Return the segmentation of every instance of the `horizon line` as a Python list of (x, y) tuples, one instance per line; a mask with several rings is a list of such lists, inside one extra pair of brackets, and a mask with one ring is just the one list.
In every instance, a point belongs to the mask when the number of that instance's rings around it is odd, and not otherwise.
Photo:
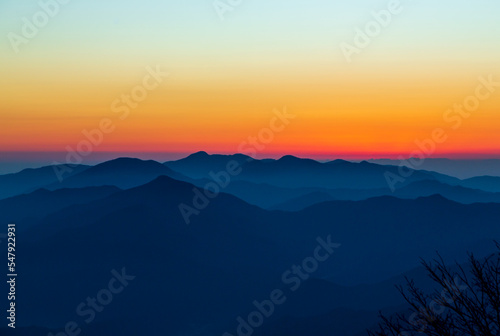
[[(210, 152), (202, 150), (193, 152), (124, 152), (108, 151), (94, 152), (84, 157), (80, 157), (81, 161), (77, 163), (72, 161), (67, 160), (68, 152), (57, 152), (51, 151), (43, 152), (39, 151), (11, 152), (0, 151), (0, 175), (15, 173), (28, 169), (34, 169), (61, 164), (66, 164), (73, 165), (77, 164), (93, 166), (109, 161), (115, 160), (121, 158), (130, 158), (144, 160), (152, 160), (161, 163), (183, 159), (191, 155), (203, 152), (209, 155), (224, 155), (228, 156), (240, 154), (251, 157), (256, 160), (263, 160), (267, 159), (278, 160), (286, 156), (292, 156), (301, 159), (308, 159), (323, 163), (337, 160), (341, 160), (353, 162), (372, 161), (382, 161), (386, 160), (391, 161), (402, 162), (413, 158), (418, 160), (418, 157), (403, 156), (404, 160), (399, 158), (383, 156), (378, 157), (374, 156), (360, 157), (347, 157), (344, 155), (321, 155), (303, 156), (307, 153), (294, 154), (272, 153), (262, 153), (256, 156), (239, 153)], [(500, 160), (500, 157), (483, 157), (476, 155), (473, 157), (444, 157), (440, 156), (430, 157), (425, 157), (424, 160), (472, 161), (479, 161)]]
[[(235, 155), (240, 154), (252, 157), (257, 160), (268, 159), (277, 159), (287, 156), (293, 156), (298, 158), (322, 161), (327, 160), (335, 160), (339, 159), (349, 161), (384, 160), (393, 160), (400, 161), (404, 159), (419, 158), (414, 152), (410, 154), (401, 152), (394, 153), (360, 152), (309, 152), (305, 151), (295, 152), (286, 152), (282, 151), (276, 152), (262, 152), (255, 155), (241, 152), (219, 151), (213, 151), (201, 149), (194, 151), (95, 151), (86, 155), (80, 155), (84, 161), (106, 161), (122, 157), (126, 157), (143, 159), (145, 157), (163, 156), (168, 157), (164, 161), (172, 161), (184, 158), (194, 154), (202, 152), (212, 155)], [(0, 162), (7, 162), (11, 161), (26, 162), (43, 160), (44, 161), (62, 161), (70, 153), (66, 151), (0, 151)], [(500, 160), (500, 154), (495, 155), (491, 153), (477, 152), (451, 152), (427, 155), (422, 152), (422, 159), (444, 159), (457, 161), (464, 160), (470, 161), (479, 160)], [(163, 161), (159, 160), (152, 159), (156, 161)]]

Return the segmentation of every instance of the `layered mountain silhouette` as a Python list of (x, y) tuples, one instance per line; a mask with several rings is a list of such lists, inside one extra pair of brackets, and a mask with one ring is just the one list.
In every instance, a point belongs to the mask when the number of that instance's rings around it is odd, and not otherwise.
[[(317, 202), (329, 199), (350, 200), (360, 200), (378, 196), (389, 195), (405, 198), (414, 198), (436, 194), (440, 194), (450, 199), (465, 203), (484, 202), (498, 202), (497, 187), (498, 178), (484, 176), (465, 180), (461, 180), (434, 172), (426, 171), (414, 171), (394, 192), (389, 189), (385, 173), (399, 174), (398, 167), (392, 166), (382, 166), (365, 162), (355, 163), (339, 160), (323, 163), (312, 160), (286, 156), (279, 160), (256, 160), (244, 155), (210, 155), (204, 152), (199, 152), (177, 161), (168, 162), (163, 165), (157, 162), (128, 158), (122, 158), (106, 162), (93, 167), (78, 166), (60, 182), (53, 167), (26, 170), (17, 174), (0, 175), (0, 184), (4, 185), (3, 192), (4, 198), (34, 191), (39, 188), (54, 190), (68, 188), (83, 188), (91, 186), (114, 186), (125, 189), (146, 183), (161, 175), (165, 175), (203, 187), (213, 179), (213, 175), (226, 171), (228, 162), (235, 162), (239, 165), (240, 173), (230, 177), (231, 182), (222, 189), (250, 203), (265, 208), (273, 208), (285, 203), (291, 204), (282, 208), (288, 210), (299, 210), (305, 206), (314, 204), (318, 194), (323, 194), (323, 198), (317, 198)], [(296, 198), (304, 200), (293, 205)], [(471, 189), (478, 189), (489, 192), (483, 193)], [(462, 188), (450, 189), (451, 186)]]
[(182, 175), (175, 172), (163, 165), (155, 161), (150, 160), (146, 161), (130, 158), (119, 158), (114, 160), (108, 161), (85, 170), (81, 174), (76, 174), (65, 179), (61, 182), (52, 184), (47, 187), (51, 189), (70, 188), (78, 188), (90, 186), (96, 186), (113, 185), (125, 189), (137, 186), (148, 182), (159, 176), (165, 175), (178, 178)]
[[(413, 165), (411, 166), (417, 169), (423, 169), (438, 172), (442, 174), (453, 176), (462, 179), (466, 179), (478, 176), (493, 176), (500, 177), (500, 159), (494, 159), (456, 160), (440, 158), (427, 158), (423, 161), (417, 158), (413, 159), (417, 166)], [(385, 165), (393, 165), (397, 166), (401, 164), (401, 161), (388, 159), (375, 159), (368, 162)]]
[(209, 183), (211, 175), (226, 171), (227, 163), (233, 161), (239, 164), (241, 172), (235, 176), (231, 176), (231, 182), (224, 190), (250, 203), (266, 208), (293, 211), (300, 210), (307, 206), (327, 200), (361, 200), (373, 197), (388, 195), (404, 198), (414, 198), (439, 194), (449, 199), (464, 203), (487, 202), (500, 202), (500, 195), (488, 190), (496, 190), (492, 182), (487, 190), (483, 187), (488, 184), (481, 177), (476, 180), (463, 180), (430, 171), (419, 171), (411, 170), (412, 174), (394, 191), (389, 188), (385, 173), (400, 176), (399, 167), (378, 165), (365, 162), (355, 163), (342, 160), (338, 160), (322, 163), (312, 160), (286, 156), (278, 160), (255, 160), (245, 155), (210, 155), (205, 152), (199, 152), (180, 160), (164, 163), (169, 167), (196, 180), (188, 180), (201, 187)]
[(226, 155), (210, 155), (204, 151), (200, 151), (180, 160), (165, 162), (164, 165), (175, 171), (183, 172), (183, 174), (195, 179), (200, 179), (209, 177), (209, 173), (212, 172), (216, 173), (227, 169), (227, 165), (229, 161), (235, 161), (240, 165), (253, 161), (254, 159), (248, 156), (242, 154)]
[[(5, 222), (15, 222), (21, 246), (17, 252), (18, 263), (18, 310), (16, 335), (45, 335), (63, 331), (67, 321), (75, 321), (84, 333), (91, 335), (209, 335), (238, 334), (239, 317), (246, 319), (256, 308), (255, 304), (269, 299), (272, 290), (279, 289), (287, 298), (252, 334), (275, 336), (317, 334), (361, 335), (377, 321), (378, 312), (400, 312), (407, 308), (393, 286), (404, 282), (405, 275), (417, 279), (426, 290), (433, 289), (420, 265), (420, 258), (431, 259), (439, 252), (445, 260), (464, 262), (470, 250), (481, 258), (492, 251), (494, 239), (500, 236), (500, 204), (497, 193), (450, 184), (463, 181), (433, 172), (414, 172), (413, 177), (393, 193), (385, 186), (384, 172), (392, 168), (369, 163), (353, 163), (340, 160), (324, 163), (288, 156), (278, 160), (256, 160), (243, 156), (214, 156), (198, 152), (176, 164), (122, 158), (91, 167), (82, 166), (81, 171), (56, 183), (43, 173), (17, 189), (18, 195), (0, 200), (0, 219)], [(124, 272), (134, 278), (88, 324), (77, 310), (78, 306), (107, 287), (113, 272)], [(242, 169), (217, 195), (203, 188), (211, 179), (210, 172), (222, 172), (233, 158)], [(325, 254), (329, 247), (331, 253), (308, 272), (318, 247)], [(187, 223), (183, 206), (192, 209)], [(7, 292), (6, 283), (1, 283), (0, 291)], [(10, 330), (0, 329), (1, 334), (9, 335)]]
[[(289, 188), (313, 187), (326, 188), (370, 189), (377, 188), (389, 188), (385, 173), (399, 174), (398, 167), (372, 164), (366, 162), (354, 163), (342, 160), (338, 160), (327, 163), (322, 163), (308, 159), (302, 159), (292, 156), (285, 156), (278, 160), (255, 160), (239, 154), (230, 156), (213, 156), (200, 152), (178, 161), (164, 163), (165, 165), (191, 178), (210, 178), (210, 172), (216, 173), (225, 170), (227, 163), (233, 160), (239, 163), (241, 168), (241, 173), (233, 177), (234, 180), (242, 180), (257, 183), (264, 183), (280, 187)], [(412, 175), (405, 180), (404, 185), (417, 181), (430, 179), (435, 180), (451, 178), (440, 174), (421, 171), (415, 171)], [(205, 165), (199, 162), (206, 162)]]
[(479, 176), (467, 179), (460, 182), (459, 184), (464, 187), (486, 191), (491, 192), (500, 192), (500, 177), (494, 176)]
[[(18, 173), (0, 175), (0, 199), (21, 194), (23, 193), (30, 192), (50, 184), (60, 182), (56, 172), (57, 169), (64, 169), (69, 167), (61, 166), (48, 166), (35, 169), (26, 169)], [(69, 177), (80, 173), (89, 168), (87, 165), (70, 166), (65, 176)]]
[(438, 194), (443, 196), (448, 199), (467, 204), (472, 203), (487, 203), (489, 202), (500, 203), (500, 193), (493, 193), (480, 190), (466, 188), (461, 186), (453, 186), (436, 181), (428, 180), (424, 181), (416, 182), (396, 190), (393, 195), (400, 198), (408, 198), (413, 199), (417, 197), (428, 196)]
[[(381, 280), (418, 265), (418, 256), (430, 256), (433, 250), (439, 248), (445, 256), (457, 258), (476, 241), (498, 235), (500, 230), (493, 219), (500, 214), (500, 206), (491, 204), (465, 206), (437, 196), (415, 200), (399, 200), (390, 196), (360, 202), (338, 201), (322, 203), (296, 213), (270, 212), (248, 204), (230, 195), (220, 194), (187, 226), (178, 209), (179, 202), (189, 203), (193, 196), (193, 185), (163, 176), (143, 186), (116, 192), (105, 198), (57, 211), (29, 225), (23, 238), (28, 242), (20, 253), (23, 263), (18, 270), (26, 276), (20, 282), (26, 294), (44, 288), (38, 303), (32, 301), (30, 295), (20, 293), (18, 302), (27, 307), (19, 319), (24, 325), (56, 326), (75, 318), (75, 303), (85, 299), (81, 293), (95, 293), (108, 279), (110, 270), (124, 267), (137, 277), (124, 294), (122, 303), (110, 306), (96, 320), (103, 323), (126, 316), (163, 322), (151, 325), (151, 332), (181, 330), (187, 326), (207, 324), (207, 319), (220, 321), (221, 325), (211, 326), (216, 330), (230, 328), (234, 311), (245, 315), (248, 305), (256, 298), (265, 297), (269, 289), (286, 287), (281, 281), (282, 272), (310, 255), (317, 244), (316, 238), (331, 236), (343, 245), (313, 276), (343, 285)], [(155, 298), (140, 312), (130, 308), (142, 304), (144, 297)], [(418, 233), (429, 238), (416, 241), (412, 238)], [(161, 316), (169, 315), (167, 327)], [(35, 276), (43, 269), (45, 274), (43, 278)], [(458, 244), (455, 236), (465, 237)]]
[[(61, 210), (71, 205), (88, 203), (88, 202), (104, 198), (122, 189), (112, 186), (104, 186), (102, 187), (91, 187), (75, 189), (62, 189), (54, 191), (50, 191), (46, 189), (39, 189), (34, 192), (0, 200), (0, 221), (4, 223), (23, 223), (27, 221), (39, 219), (59, 210)], [(25, 224), (20, 227), (25, 228)]]

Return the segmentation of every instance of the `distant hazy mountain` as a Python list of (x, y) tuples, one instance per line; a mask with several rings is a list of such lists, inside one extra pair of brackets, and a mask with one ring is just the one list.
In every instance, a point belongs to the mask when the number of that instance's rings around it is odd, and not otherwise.
[(396, 197), (414, 199), (418, 197), (423, 197), (438, 194), (450, 200), (466, 204), (475, 203), (484, 203), (491, 202), (500, 203), (500, 193), (485, 192), (485, 191), (467, 188), (460, 186), (451, 186), (442, 182), (427, 180), (429, 181), (421, 181), (413, 183), (396, 190), (393, 194)]
[(91, 186), (99, 186), (112, 185), (120, 188), (125, 189), (141, 185), (151, 181), (159, 176), (165, 175), (171, 177), (178, 178), (182, 175), (173, 171), (160, 163), (151, 160), (147, 161), (131, 158), (119, 158), (114, 160), (108, 161), (89, 168), (82, 172), (67, 178), (62, 182), (54, 183), (45, 187), (49, 189), (74, 188), (79, 188)]
[(500, 192), (500, 177), (494, 176), (480, 176), (467, 179), (460, 182), (460, 185), (465, 187), (474, 189), (478, 189), (491, 192)]
[(175, 171), (180, 172), (185, 175), (197, 179), (210, 177), (209, 176), (210, 171), (215, 173), (226, 170), (226, 167), (229, 161), (235, 161), (242, 165), (255, 159), (242, 154), (226, 155), (210, 155), (203, 151), (189, 155), (188, 157), (175, 161), (164, 162), (164, 165)]
[[(500, 193), (485, 192), (485, 191), (458, 186), (454, 186), (434, 180), (425, 180), (416, 182), (400, 188), (393, 192), (386, 189), (369, 189), (365, 190), (347, 189), (316, 189), (310, 188), (288, 189), (282, 189), (283, 191), (290, 190), (294, 192), (287, 195), (298, 193), (302, 194), (295, 197), (286, 197), (286, 195), (273, 194), (276, 200), (281, 200), (279, 204), (264, 207), (273, 210), (296, 211), (300, 210), (317, 203), (334, 200), (364, 200), (370, 198), (384, 196), (391, 196), (404, 199), (414, 199), (436, 195), (440, 195), (450, 200), (466, 204), (477, 203), (500, 203)], [(227, 188), (228, 192), (247, 201), (250, 201), (235, 188)], [(259, 193), (259, 185), (254, 185), (253, 191), (257, 196)]]
[[(33, 191), (37, 189), (53, 183), (59, 182), (58, 177), (53, 166), (48, 166), (46, 167), (31, 169), (26, 169), (20, 172), (11, 174), (0, 175), (0, 199)], [(82, 172), (89, 168), (89, 166), (79, 165), (77, 166), (71, 166), (71, 172), (68, 172), (65, 177), (73, 176)]]
[[(231, 194), (249, 203), (266, 209), (290, 211), (297, 211), (314, 204), (326, 201), (337, 200), (351, 200), (356, 201), (383, 196), (392, 196), (405, 199), (414, 199), (438, 194), (450, 200), (466, 204), (477, 203), (487, 203), (491, 202), (500, 203), (500, 193), (487, 192), (455, 185), (451, 185), (434, 180), (424, 180), (415, 182), (397, 189), (394, 193), (386, 188), (372, 189), (338, 189), (316, 188), (290, 188), (278, 187), (263, 183), (255, 183), (239, 180), (232, 182), (223, 189), (224, 192)], [(193, 183), (201, 188), (212, 180), (206, 179), (195, 180), (187, 178), (183, 180)]]
[(71, 205), (86, 203), (106, 197), (121, 190), (113, 186), (106, 186), (102, 187), (91, 187), (75, 189), (62, 189), (54, 191), (49, 191), (45, 189), (39, 189), (34, 192), (0, 200), (0, 222), (5, 223), (14, 223), (18, 224), (20, 228), (23, 228), (23, 223), (29, 219), (40, 219), (51, 213), (58, 211)]
[(250, 203), (265, 208), (295, 211), (326, 200), (361, 200), (373, 197), (389, 195), (404, 198), (414, 198), (439, 194), (449, 199), (464, 203), (487, 202), (500, 202), (500, 194), (485, 193), (477, 190), (467, 189), (459, 186), (463, 181), (456, 178), (430, 171), (415, 171), (413, 175), (393, 193), (388, 187), (384, 175), (387, 171), (398, 175), (397, 167), (372, 164), (365, 162), (356, 163), (340, 160), (322, 163), (312, 160), (286, 156), (278, 160), (255, 160), (243, 155), (209, 155), (204, 152), (198, 152), (182, 160), (165, 163), (170, 167), (199, 180), (185, 180), (202, 187), (209, 182), (209, 172), (217, 173), (225, 171), (227, 163), (233, 160), (241, 164), (241, 173), (231, 177), (231, 183), (222, 189), (223, 191), (234, 195)]
[[(204, 152), (200, 152), (181, 160), (164, 163), (169, 167), (182, 174), (194, 178), (209, 178), (210, 171), (217, 173), (226, 170), (227, 163), (234, 160), (240, 163), (241, 171), (237, 176), (232, 176), (232, 180), (241, 180), (256, 183), (262, 183), (284, 188), (325, 188), (336, 189), (340, 188), (351, 189), (362, 189), (389, 188), (385, 173), (389, 172), (398, 175), (398, 167), (377, 165), (366, 162), (356, 163), (340, 160), (324, 163), (308, 159), (302, 159), (292, 156), (285, 156), (278, 160), (255, 160), (240, 154), (230, 156), (214, 155), (209, 155)], [(422, 180), (439, 180), (443, 182), (449, 181), (450, 177), (428, 172), (417, 171), (406, 179), (403, 185)]]
[[(500, 176), (500, 159), (456, 160), (427, 158), (419, 167), (415, 167), (415, 169), (421, 169), (433, 171), (463, 179), (479, 176)], [(397, 166), (402, 162), (398, 160), (382, 159), (373, 159), (367, 161), (374, 163), (385, 165), (393, 165)]]
[[(285, 203), (309, 194), (323, 193), (324, 194), (341, 194), (347, 198), (342, 197), (339, 199), (352, 199), (346, 197), (351, 196), (361, 199), (364, 199), (375, 196), (384, 195), (385, 189), (376, 191), (348, 190), (338, 190), (319, 188), (289, 188), (277, 187), (269, 184), (248, 182), (241, 180), (236, 180), (228, 184), (222, 191), (235, 196), (250, 204), (256, 205), (263, 208), (270, 208), (278, 204)], [(202, 188), (213, 180), (205, 179), (193, 180), (189, 181), (185, 180)], [(299, 210), (304, 207), (297, 203), (301, 207), (293, 210)], [(318, 202), (308, 202), (310, 205)], [(330, 197), (329, 200), (335, 199)]]

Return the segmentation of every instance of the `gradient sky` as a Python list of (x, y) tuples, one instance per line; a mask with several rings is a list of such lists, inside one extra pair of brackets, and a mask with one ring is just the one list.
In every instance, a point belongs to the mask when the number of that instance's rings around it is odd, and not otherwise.
[[(264, 0), (245, 0), (221, 21), (210, 0), (70, 1), (26, 44), (19, 46), (20, 52), (15, 54), (8, 37), (9, 32), (21, 34), (23, 17), (30, 18), (41, 9), (37, 1), (2, 0), (0, 4), (0, 153), (27, 160), (37, 152), (58, 152), (58, 159), (68, 146), (75, 148), (83, 138), (82, 131), (96, 128), (103, 118), (111, 118), (117, 128), (92, 150), (96, 153), (186, 153), (202, 150), (214, 153), (235, 153), (242, 142), (269, 125), (274, 109), (286, 108), (297, 117), (259, 152), (259, 156), (290, 154), (320, 158), (375, 158), (408, 155), (416, 148), (415, 139), (427, 139), (436, 127), (444, 128), (449, 136), (446, 142), (438, 145), (433, 156), (462, 157), (500, 157), (500, 88), (455, 130), (443, 120), (443, 112), (474, 92), (480, 76), (492, 75), (500, 82), (500, 4), (499, 0), (401, 1), (403, 11), (348, 64), (339, 47), (342, 42), (353, 43), (356, 28), (372, 21), (371, 12), (385, 9), (390, 1)], [(147, 73), (145, 68), (158, 65), (171, 75), (122, 121), (111, 109), (111, 103), (140, 83)]]

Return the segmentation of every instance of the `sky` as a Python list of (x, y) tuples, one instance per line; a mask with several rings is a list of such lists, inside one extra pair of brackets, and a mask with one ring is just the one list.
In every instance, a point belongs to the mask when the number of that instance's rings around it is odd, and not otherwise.
[[(500, 86), (477, 89), (486, 80), (500, 82), (500, 4), (497, 0), (401, 1), (398, 6), (394, 1), (258, 0), (189, 0), (70, 1), (42, 0), (1, 0), (0, 10), (0, 162), (64, 160), (71, 151), (80, 148), (88, 161), (131, 154), (167, 159), (202, 150), (212, 153), (233, 153), (248, 150), (251, 137), (258, 138), (253, 146), (256, 157), (275, 157), (287, 154), (320, 159), (333, 158), (393, 158), (410, 155), (420, 148), (417, 143), (433, 141), (432, 134), (438, 128), (446, 132), (446, 141), (438, 142), (429, 156), (459, 158), (500, 158)], [(103, 137), (96, 136), (90, 148), (85, 148), (86, 134), (100, 130)], [(285, 111), (293, 117), (276, 126), (276, 114)], [(471, 112), (446, 111), (467, 102)], [(474, 106), (478, 89), (483, 98)], [(123, 95), (142, 99), (124, 101)], [(369, 43), (359, 43), (363, 34)]]

